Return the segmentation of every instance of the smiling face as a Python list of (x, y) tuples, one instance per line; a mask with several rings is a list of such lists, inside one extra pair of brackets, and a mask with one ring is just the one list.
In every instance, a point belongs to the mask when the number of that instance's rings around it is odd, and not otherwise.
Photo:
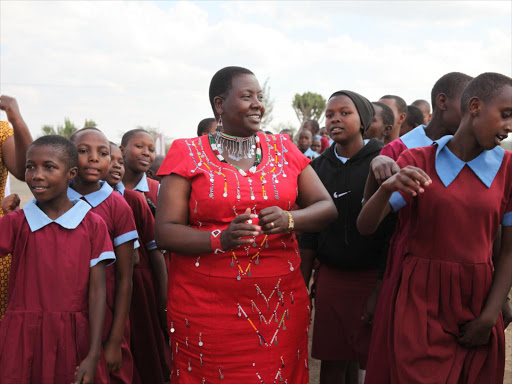
[(227, 95), (223, 97), (217, 96), (214, 100), (217, 115), (221, 115), (223, 124), (223, 131), (228, 134), (236, 136), (245, 137), (256, 134), (259, 130), (262, 117), (265, 111), (264, 105), (262, 104), (263, 96), (262, 90), (255, 76), (247, 74), (244, 74), (233, 77), (232, 82), (232, 86)]
[(135, 174), (145, 173), (149, 169), (155, 158), (155, 145), (153, 137), (145, 132), (137, 132), (130, 138), (125, 147), (121, 147), (125, 163), (125, 167), (129, 168)]
[(85, 130), (80, 132), (74, 137), (73, 141), (77, 148), (79, 156), (78, 157), (78, 177), (82, 182), (89, 183), (97, 183), (105, 177), (110, 165), (110, 146), (108, 140), (101, 132), (93, 130)]
[(476, 97), (470, 100), (469, 105), (469, 109), (470, 113), (473, 118), (473, 131), (476, 139), (480, 146), (485, 150), (490, 150), (499, 145), (505, 139), (512, 130), (512, 87), (507, 85), (503, 87), (501, 91), (493, 98), (486, 103), (483, 102)]
[(110, 145), (111, 157), (111, 161), (109, 169), (105, 178), (105, 180), (110, 186), (114, 186), (118, 184), (122, 181), (125, 172), (123, 154), (118, 146)]
[(47, 202), (66, 195), (69, 183), (76, 175), (78, 169), (69, 167), (60, 154), (51, 147), (47, 145), (37, 145), (28, 148), (26, 159), (25, 181), (38, 202)]
[(326, 128), (331, 138), (338, 144), (345, 144), (351, 142), (354, 138), (361, 137), (361, 131), (362, 127), (360, 118), (355, 105), (349, 97), (345, 95), (340, 95), (331, 98), (328, 102), (325, 113), (326, 121)]

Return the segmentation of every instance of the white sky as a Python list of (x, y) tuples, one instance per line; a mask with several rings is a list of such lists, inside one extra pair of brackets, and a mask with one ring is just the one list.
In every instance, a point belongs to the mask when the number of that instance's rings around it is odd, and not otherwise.
[(81, 126), (86, 118), (95, 120), (111, 140), (118, 140), (123, 132), (138, 125), (158, 127), (170, 138), (194, 136), (198, 121), (212, 115), (208, 99), (209, 82), (214, 73), (223, 66), (238, 65), (251, 69), (262, 83), (269, 77), (270, 95), (275, 101), (272, 126), (284, 122), (299, 125), (291, 104), (294, 94), (309, 91), (321, 93), (325, 97), (340, 89), (354, 90), (375, 101), (384, 94), (399, 94), (409, 103), (419, 98), (430, 100), (430, 90), (437, 79), (447, 72), (458, 71), (474, 76), (490, 70), (512, 76), (512, 1), (337, 1), (221, 2), (113, 1), (12, 1), (0, 0), (0, 93), (16, 97), (25, 118), (36, 137), (44, 124), (62, 124), (65, 116)]

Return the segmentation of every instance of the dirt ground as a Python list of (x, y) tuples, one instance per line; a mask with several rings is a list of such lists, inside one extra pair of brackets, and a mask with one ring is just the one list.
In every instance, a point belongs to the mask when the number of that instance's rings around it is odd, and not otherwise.
[[(21, 200), (21, 206), (23, 207), (24, 204), (32, 198), (32, 196), (26, 184), (19, 181), (11, 177), (11, 192), (16, 193), (20, 196)], [(506, 341), (507, 351), (506, 358), (505, 375), (504, 384), (512, 384), (512, 374), (511, 355), (509, 351), (509, 346), (512, 345), (512, 331), (506, 331)], [(310, 384), (319, 384), (320, 361), (314, 359), (310, 357), (310, 361), (309, 365), (310, 369)], [(310, 330), (309, 341), (309, 345), (311, 348), (312, 331), (313, 327), (311, 325)]]

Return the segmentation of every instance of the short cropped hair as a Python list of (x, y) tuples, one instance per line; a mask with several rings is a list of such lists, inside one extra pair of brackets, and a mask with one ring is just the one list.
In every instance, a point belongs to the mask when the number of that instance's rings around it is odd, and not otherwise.
[[(380, 114), (382, 118), (383, 124), (387, 126), (393, 126), (394, 124), (394, 115), (392, 109), (387, 105), (383, 103), (379, 102), (372, 102), (373, 105), (380, 107), (382, 111), (381, 112)], [(376, 114), (377, 114), (377, 110), (375, 109), (376, 110)]]
[(439, 94), (443, 93), (449, 98), (453, 98), (463, 90), (473, 78), (470, 76), (460, 72), (451, 72), (444, 75), (438, 80), (437, 80), (432, 89), (431, 94), (432, 111), (436, 110), (436, 101)]
[(127, 131), (122, 137), (121, 142), (121, 146), (125, 147), (132, 138), (134, 136), (139, 133), (143, 133), (147, 134), (151, 136), (147, 131), (141, 128), (137, 128)]
[(74, 142), (77, 135), (84, 131), (90, 130), (99, 132), (103, 134), (103, 132), (99, 129), (93, 126), (89, 126), (82, 128), (74, 132), (73, 133), (70, 137), (69, 140), (72, 142)]
[(198, 137), (202, 135), (208, 128), (209, 125), (217, 121), (216, 120), (215, 118), (205, 118), (199, 122), (197, 129), (197, 135)]
[(421, 99), (417, 99), (419, 100), (415, 100), (411, 105), (419, 108), (421, 105), (425, 105), (428, 106), (429, 110), (431, 109), (431, 106), (428, 101)]
[(488, 102), (498, 95), (505, 86), (512, 86), (512, 78), (506, 76), (498, 73), (487, 72), (479, 75), (471, 81), (463, 91), (461, 99), (461, 114), (464, 115), (468, 110), (470, 100), (474, 97), (476, 97), (485, 103)]
[(407, 113), (407, 105), (404, 99), (398, 96), (394, 95), (385, 95), (380, 98), (381, 99), (390, 99), (394, 100), (397, 106), (398, 114)]
[(66, 165), (68, 170), (78, 166), (78, 152), (76, 146), (69, 140), (62, 136), (56, 135), (47, 135), (39, 138), (34, 141), (29, 147), (27, 151), (31, 148), (39, 146), (47, 146), (51, 148), (58, 154)]
[(218, 96), (226, 97), (232, 87), (232, 81), (235, 76), (246, 74), (250, 75), (254, 75), (254, 73), (246, 68), (234, 66), (230, 66), (221, 69), (215, 73), (211, 80), (209, 88), (209, 98), (211, 106), (213, 110), (214, 114), (216, 114), (214, 102), (214, 98)]
[(303, 125), (301, 126), (303, 127), (307, 124), (311, 125), (312, 129), (314, 130), (314, 134), (316, 134), (319, 132), (320, 128), (319, 124), (317, 120), (311, 120), (313, 119), (304, 121)]
[(412, 105), (407, 107), (407, 113), (406, 120), (409, 126), (411, 127), (415, 127), (424, 123), (424, 118), (423, 113), (420, 109), (415, 106), (412, 106)]

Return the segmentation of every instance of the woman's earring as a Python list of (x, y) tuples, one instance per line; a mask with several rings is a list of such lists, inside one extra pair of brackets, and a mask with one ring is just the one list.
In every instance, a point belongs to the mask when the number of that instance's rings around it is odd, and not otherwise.
[(223, 125), (222, 121), (222, 117), (220, 115), (219, 117), (219, 121), (218, 119), (216, 131), (220, 131), (218, 132), (222, 131)]

